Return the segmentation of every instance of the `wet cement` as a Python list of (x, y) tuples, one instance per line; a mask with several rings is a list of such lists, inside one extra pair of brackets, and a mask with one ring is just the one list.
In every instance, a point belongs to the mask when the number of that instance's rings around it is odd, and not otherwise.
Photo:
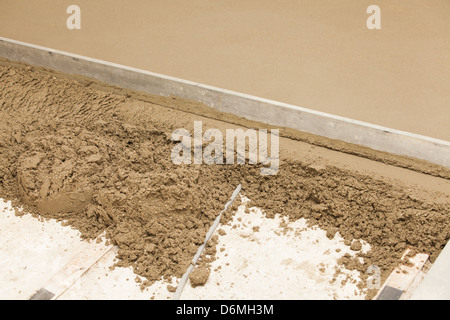
[[(66, 221), (86, 238), (93, 238), (105, 231), (111, 242), (118, 246), (119, 266), (132, 266), (137, 274), (148, 279), (141, 285), (146, 286), (163, 276), (168, 279), (182, 276), (211, 224), (238, 184), (242, 184), (243, 194), (252, 200), (251, 205), (263, 208), (268, 218), (282, 213), (292, 219), (307, 218), (310, 223), (326, 230), (331, 239), (338, 231), (348, 243), (361, 239), (372, 245), (372, 251), (356, 254), (364, 259), (364, 264), (353, 257), (343, 257), (340, 262), (349, 268), (365, 272), (370, 265), (380, 266), (384, 279), (396, 265), (407, 247), (431, 254), (432, 262), (450, 237), (449, 218), (449, 180), (407, 171), (411, 180), (429, 187), (427, 191), (387, 179), (356, 169), (362, 166), (359, 157), (346, 155), (349, 167), (331, 165), (333, 161), (318, 160), (318, 147), (301, 147), (309, 153), (300, 158), (296, 153), (300, 142), (283, 138), (280, 151), (281, 165), (277, 176), (261, 176), (257, 165), (173, 165), (170, 155), (175, 143), (169, 138), (176, 128), (192, 129), (194, 119), (204, 121), (204, 128), (216, 127), (222, 130), (235, 127), (230, 123), (222, 121), (220, 114), (213, 120), (188, 111), (192, 102), (171, 98), (154, 97), (155, 103), (143, 101), (124, 91), (82, 79), (73, 79), (34, 67), (1, 65), (0, 70), (0, 195), (36, 214)], [(419, 172), (427, 171), (429, 163), (413, 162)], [(197, 279), (204, 283), (205, 272), (200, 269)], [(443, 168), (434, 166), (438, 172), (448, 172)], [(370, 160), (372, 166), (378, 168), (379, 164)], [(208, 254), (215, 254), (212, 245)], [(224, 221), (231, 218), (229, 212)]]

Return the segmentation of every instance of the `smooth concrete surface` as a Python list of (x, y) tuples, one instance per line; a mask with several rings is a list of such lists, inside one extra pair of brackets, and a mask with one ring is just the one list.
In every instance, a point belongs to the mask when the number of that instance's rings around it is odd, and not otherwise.
[[(450, 67), (450, 2), (446, 0), (278, 0), (226, 0), (216, 1), (194, 0), (136, 0), (132, 1), (116, 0), (0, 0), (0, 36), (142, 69), (179, 78), (286, 103), (396, 129), (450, 141), (450, 98), (448, 65)], [(81, 10), (81, 30), (69, 30), (66, 26), (68, 5), (77, 4)], [(381, 30), (369, 30), (366, 26), (367, 8), (375, 3), (381, 10)]]
[(226, 90), (129, 67), (33, 45), (9, 39), (0, 38), (0, 56), (7, 59), (45, 67), (66, 73), (87, 76), (115, 85), (134, 90), (143, 91), (148, 93), (167, 96), (174, 95), (202, 102), (215, 109), (240, 116), (249, 119), (271, 124), (277, 126), (292, 128), (326, 137), (369, 147), (377, 150), (414, 157), (432, 162), (443, 166), (450, 167), (450, 142), (379, 126), (308, 109)]

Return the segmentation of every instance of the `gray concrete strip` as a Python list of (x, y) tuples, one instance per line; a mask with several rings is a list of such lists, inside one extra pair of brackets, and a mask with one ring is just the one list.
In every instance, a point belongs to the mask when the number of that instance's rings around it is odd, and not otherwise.
[(29, 300), (50, 300), (56, 295), (44, 288), (42, 288), (36, 292), (33, 296), (31, 296)]
[(403, 291), (389, 286), (385, 286), (378, 297), (377, 300), (399, 300), (403, 293)]
[(450, 142), (358, 121), (313, 110), (231, 91), (129, 67), (64, 52), (0, 37), (0, 57), (56, 70), (61, 72), (89, 77), (128, 89), (164, 96), (172, 95), (201, 102), (217, 110), (236, 115), (252, 120), (270, 124), (275, 126), (286, 127), (371, 148), (377, 150), (421, 159), (450, 168)]
[(450, 243), (447, 244), (434, 263), (422, 281), (412, 295), (410, 299), (413, 300), (450, 300), (450, 277), (448, 273), (450, 269)]

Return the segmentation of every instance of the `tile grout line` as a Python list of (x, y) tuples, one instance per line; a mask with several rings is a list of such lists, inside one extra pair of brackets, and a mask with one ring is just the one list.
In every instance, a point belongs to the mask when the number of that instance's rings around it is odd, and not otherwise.
[(207, 243), (210, 239), (220, 223), (221, 218), (223, 213), (227, 211), (229, 206), (232, 204), (240, 192), (241, 190), (241, 184), (239, 184), (233, 193), (229, 201), (225, 204), (224, 208), (217, 217), (214, 222), (211, 226), (208, 232), (205, 237), (205, 240), (198, 250), (187, 270), (183, 276), (171, 300), (179, 300), (189, 277), (195, 266), (199, 258), (203, 252), (205, 248)]

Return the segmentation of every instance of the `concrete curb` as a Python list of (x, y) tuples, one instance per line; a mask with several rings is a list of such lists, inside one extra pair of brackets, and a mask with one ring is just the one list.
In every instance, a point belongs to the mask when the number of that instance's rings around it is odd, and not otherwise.
[(197, 83), (112, 63), (0, 37), (0, 56), (9, 60), (21, 62), (48, 68), (62, 72), (90, 77), (107, 83), (125, 88), (157, 95), (168, 96), (172, 95), (201, 102), (217, 110), (243, 117), (247, 119), (282, 127), (286, 127), (371, 148), (377, 150), (417, 158), (450, 168), (450, 142), (354, 120), (292, 105), (252, 96)]

